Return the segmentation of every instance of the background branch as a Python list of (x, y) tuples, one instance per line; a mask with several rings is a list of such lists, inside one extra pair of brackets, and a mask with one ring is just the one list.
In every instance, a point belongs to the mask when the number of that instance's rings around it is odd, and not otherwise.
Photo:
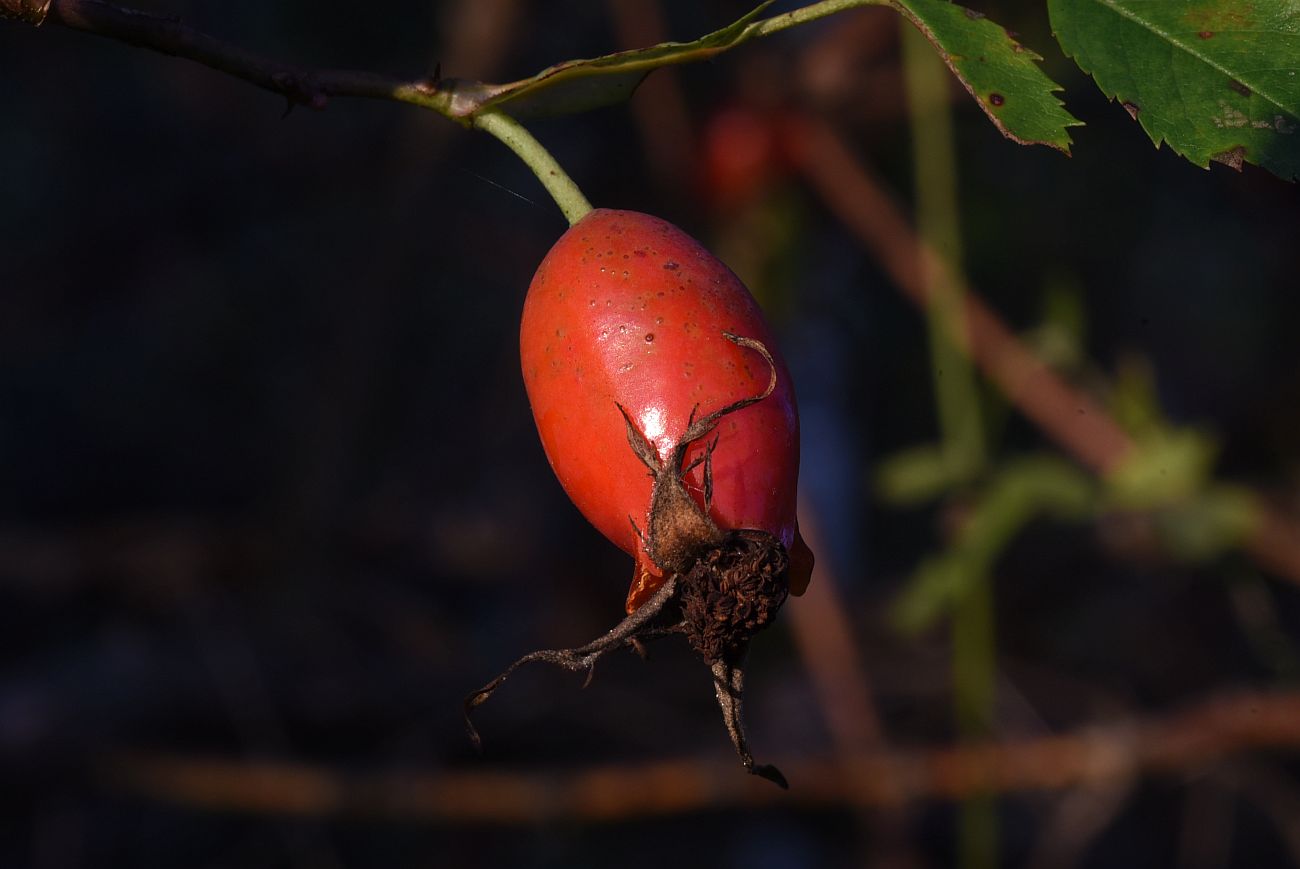
[[(1020, 340), (969, 286), (963, 304), (964, 325), (957, 339), (984, 373), (1019, 411), (1071, 456), (1102, 477), (1118, 469), (1137, 447), (1131, 438), (1101, 404), (1057, 375)], [(927, 275), (949, 273), (943, 258), (922, 241), (893, 197), (828, 123), (804, 114), (799, 121), (801, 148), (796, 150), (802, 172), (830, 210), (859, 238), (906, 297), (924, 309), (932, 303)], [(1252, 525), (1242, 545), (1260, 566), (1294, 583), (1300, 584), (1300, 526), (1257, 497)]]
[(713, 764), (689, 758), (647, 764), (602, 766), (572, 773), (488, 771), (427, 774), (351, 774), (312, 765), (207, 760), (150, 754), (119, 755), (104, 767), (109, 786), (202, 809), (305, 816), (340, 815), (401, 818), (440, 822), (530, 823), (566, 819), (610, 821), (773, 804), (815, 806), (895, 806), (926, 799), (957, 800), (979, 793), (1060, 790), (1126, 780), (1140, 774), (1166, 774), (1201, 768), (1231, 756), (1259, 750), (1300, 748), (1300, 692), (1244, 693), (1212, 699), (1162, 719), (1122, 719), (1051, 737), (923, 750), (879, 750), (828, 759), (778, 760), (794, 785), (783, 793), (735, 773), (734, 764)]

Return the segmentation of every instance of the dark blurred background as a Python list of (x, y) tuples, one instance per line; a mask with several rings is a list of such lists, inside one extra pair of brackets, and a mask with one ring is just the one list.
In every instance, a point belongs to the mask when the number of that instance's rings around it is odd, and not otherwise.
[[(316, 113), (208, 69), (62, 28), (0, 24), (0, 789), (0, 866), (376, 867), (455, 866), (943, 866), (969, 862), (956, 803), (935, 796), (883, 810), (794, 774), (802, 758), (833, 760), (847, 750), (938, 747), (954, 741), (948, 631), (899, 632), (889, 609), (923, 559), (943, 547), (962, 493), (907, 510), (878, 497), (872, 474), (888, 456), (937, 437), (926, 323), (864, 244), (784, 153), (790, 112), (833, 129), (907, 213), (913, 170), (894, 14), (875, 9), (835, 17), (648, 80), (629, 105), (531, 125), (596, 205), (655, 212), (700, 238), (742, 275), (771, 314), (797, 382), (804, 428), (803, 520), (818, 537), (825, 594), (756, 642), (749, 681), (750, 733), (758, 759), (792, 763), (790, 796), (741, 775), (717, 719), (706, 670), (678, 645), (605, 659), (587, 690), (572, 673), (523, 671), (478, 715), (487, 751), (476, 757), (460, 723), (460, 699), (523, 651), (584, 643), (621, 616), (629, 560), (582, 521), (553, 478), (537, 441), (517, 367), (517, 319), (533, 269), (566, 224), (529, 172), (499, 143), (407, 105), (340, 99)], [(1040, 4), (980, 3), (1040, 53), (1078, 118), (1073, 157), (1006, 142), (958, 87), (952, 92), (966, 273), (987, 304), (1081, 389), (1106, 403), (1129, 371), (1153, 386), (1145, 413), (1207, 433), (1220, 448), (1213, 479), (1243, 485), (1281, 514), (1300, 510), (1300, 200), (1294, 186), (1258, 170), (1197, 169), (1150, 140), (1058, 53)], [(1167, 713), (1229, 690), (1286, 690), (1296, 684), (1300, 589), (1235, 547), (1187, 558), (1114, 519), (1029, 523), (1002, 552), (993, 575), (997, 677), (993, 735), (1007, 741)], [(305, 65), (510, 81), (558, 60), (706, 33), (747, 12), (746, 2), (461, 0), (361, 4), (176, 2), (139, 4), (273, 57)], [(994, 863), (1009, 866), (1297, 865), (1300, 785), (1293, 753), (1267, 748), (1071, 790), (1047, 786), (998, 798)], [(991, 388), (984, 395), (994, 457), (1056, 448)], [(595, 803), (560, 800), (565, 787), (606, 773)]]

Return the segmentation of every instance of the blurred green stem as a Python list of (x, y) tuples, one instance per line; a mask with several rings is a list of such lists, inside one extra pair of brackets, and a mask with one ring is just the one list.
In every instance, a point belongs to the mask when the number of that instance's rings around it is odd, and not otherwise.
[(924, 37), (905, 21), (900, 22), (907, 89), (910, 107), (917, 223), (921, 238), (947, 268), (927, 269), (929, 306), (927, 310), (934, 384), (945, 457), (959, 471), (958, 478), (970, 479), (980, 472), (985, 461), (983, 430), (975, 374), (965, 349), (964, 296), (960, 281), (962, 250), (957, 199), (956, 160), (949, 95), (949, 74)]
[(592, 210), (592, 206), (575, 183), (546, 149), (517, 121), (500, 111), (486, 111), (473, 116), (474, 127), (492, 135), (510, 148), (535, 174), (563, 212), (570, 225), (575, 224)]
[[(986, 461), (983, 426), (975, 375), (965, 348), (963, 291), (960, 282), (962, 255), (957, 197), (956, 158), (950, 105), (948, 72), (923, 36), (905, 20), (900, 23), (903, 61), (910, 110), (917, 222), (923, 241), (948, 268), (928, 270), (928, 322), (934, 387), (942, 442), (942, 458), (952, 473), (951, 479), (969, 483), (983, 471)], [(964, 578), (967, 591), (954, 602), (952, 612), (953, 684), (955, 716), (960, 735), (965, 739), (985, 738), (991, 729), (996, 669), (992, 594), (990, 580), (982, 566), (964, 559), (960, 569), (981, 574)], [(996, 802), (990, 797), (977, 797), (963, 803), (959, 831), (960, 865), (966, 869), (982, 869), (998, 865)]]

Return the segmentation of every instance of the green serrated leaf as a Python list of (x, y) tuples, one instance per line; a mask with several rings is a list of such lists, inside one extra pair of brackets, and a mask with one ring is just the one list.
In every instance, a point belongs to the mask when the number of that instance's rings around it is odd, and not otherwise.
[(456, 117), (468, 117), (487, 109), (501, 109), (518, 118), (524, 118), (575, 113), (616, 104), (629, 98), (644, 78), (656, 68), (706, 59), (735, 47), (753, 37), (756, 33), (750, 26), (774, 0), (766, 0), (732, 24), (691, 42), (668, 42), (645, 48), (614, 53), (596, 58), (572, 60), (556, 64), (528, 78), (505, 84), (485, 84), (477, 82), (454, 82), (450, 113)]
[(1062, 88), (1044, 74), (1037, 63), (1042, 57), (1018, 43), (1007, 30), (975, 12), (942, 0), (891, 0), (892, 4), (934, 44), (943, 59), (999, 130), (1010, 139), (1021, 144), (1043, 144), (1068, 153), (1071, 141), (1066, 128), (1082, 124), (1066, 111), (1054, 94)]
[(1062, 47), (1109, 97), (1120, 101), (1157, 145), (1164, 141), (1177, 153), (1203, 168), (1213, 159), (1238, 169), (1248, 161), (1291, 181), (1300, 176), (1300, 2), (1286, 0), (1048, 0), (1052, 26)]

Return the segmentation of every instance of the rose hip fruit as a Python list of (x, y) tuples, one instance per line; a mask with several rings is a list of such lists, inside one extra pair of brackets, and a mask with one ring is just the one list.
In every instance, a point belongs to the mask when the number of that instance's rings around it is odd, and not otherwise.
[[(800, 594), (807, 585), (813, 557), (799, 536), (795, 513), (798, 460), (798, 421), (791, 380), (756, 302), (735, 275), (691, 237), (665, 221), (641, 213), (600, 209), (590, 212), (559, 239), (538, 268), (525, 301), (521, 329), (521, 359), (525, 383), (543, 447), (562, 486), (587, 520), (635, 560), (625, 620), (603, 638), (577, 649), (532, 652), (466, 700), (466, 712), (482, 703), (520, 665), (536, 659), (587, 672), (604, 651), (670, 633), (682, 633), (709, 664), (726, 725), (745, 768), (785, 786), (774, 767), (755, 765), (747, 748), (742, 723), (743, 661), (750, 637), (771, 622), (788, 593)], [(676, 623), (659, 623), (671, 611)]]

